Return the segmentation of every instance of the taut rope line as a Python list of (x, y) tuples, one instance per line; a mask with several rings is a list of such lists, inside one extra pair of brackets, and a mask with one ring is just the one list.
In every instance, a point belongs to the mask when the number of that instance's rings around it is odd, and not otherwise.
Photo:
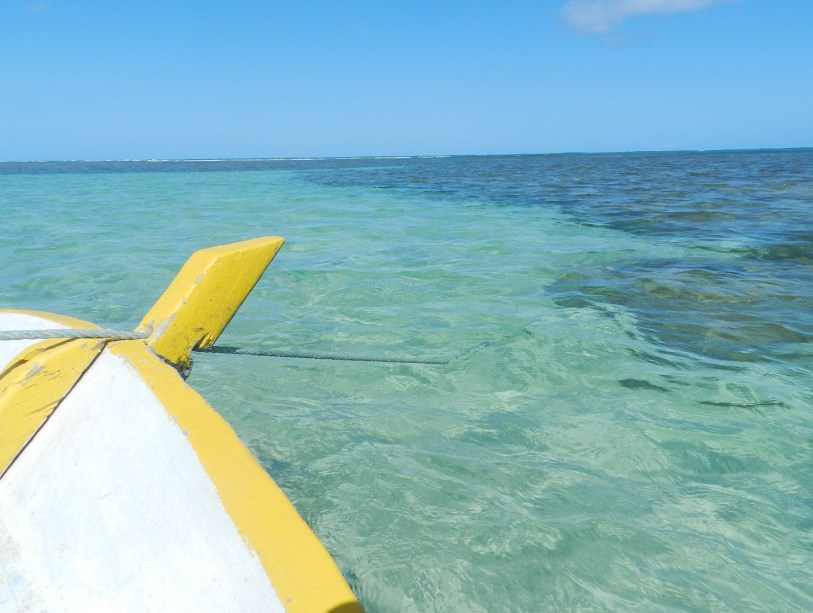
[[(403, 359), (382, 357), (342, 355), (322, 352), (288, 352), (262, 351), (231, 347), (215, 347), (203, 349), (194, 349), (193, 351), (204, 353), (231, 354), (270, 357), (322, 360), (388, 363), (401, 364), (418, 364), (441, 365), (449, 364), (449, 360)], [(23, 340), (70, 339), (95, 338), (110, 340), (144, 340), (148, 338), (148, 334), (137, 332), (130, 332), (99, 328), (97, 329), (56, 329), (34, 330), (8, 330), (0, 331), (0, 341)]]
[(0, 331), (0, 341), (19, 340), (75, 339), (90, 338), (94, 338), (114, 340), (142, 340), (148, 338), (148, 335), (138, 332), (120, 331), (108, 329), (98, 328), (96, 329), (55, 329), (33, 330), (4, 330)]
[(366, 356), (353, 356), (316, 352), (284, 352), (249, 350), (241, 348), (221, 346), (214, 346), (206, 349), (197, 349), (193, 351), (204, 353), (212, 353), (246, 355), (255, 356), (288, 358), (343, 361), (370, 362), (405, 364), (420, 364), (443, 365), (448, 364), (449, 360), (406, 359)]

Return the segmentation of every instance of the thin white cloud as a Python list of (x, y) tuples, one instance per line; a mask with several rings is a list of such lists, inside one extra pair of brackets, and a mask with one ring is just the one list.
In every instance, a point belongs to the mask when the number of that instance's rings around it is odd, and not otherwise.
[(561, 11), (562, 18), (571, 25), (583, 32), (594, 34), (605, 33), (631, 17), (642, 15), (671, 14), (683, 12), (701, 10), (715, 4), (730, 2), (733, 0), (568, 0)]
[(37, 1), (33, 2), (30, 2), (27, 6), (29, 12), (36, 13), (47, 13), (51, 11), (51, 7), (50, 3), (43, 1)]

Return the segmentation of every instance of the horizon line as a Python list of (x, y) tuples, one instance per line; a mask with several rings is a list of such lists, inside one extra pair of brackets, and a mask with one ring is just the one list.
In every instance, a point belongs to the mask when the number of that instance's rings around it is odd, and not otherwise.
[(502, 153), (421, 154), (405, 155), (354, 155), (295, 156), (249, 157), (195, 158), (129, 158), (107, 159), (52, 159), (30, 160), (0, 160), (0, 164), (76, 163), (133, 163), (204, 162), (214, 163), (221, 162), (272, 161), (312, 161), (335, 160), (407, 159), (438, 159), (456, 157), (502, 157), (588, 155), (659, 154), (690, 153), (760, 152), (781, 151), (800, 151), (813, 150), (813, 146), (803, 146), (801, 147), (768, 147), (705, 149), (671, 149), (664, 150), (652, 149), (601, 151), (581, 151)]

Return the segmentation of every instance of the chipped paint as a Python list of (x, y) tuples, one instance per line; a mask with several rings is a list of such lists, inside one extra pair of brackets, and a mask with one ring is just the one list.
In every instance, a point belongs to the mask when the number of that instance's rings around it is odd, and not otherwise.
[(104, 346), (104, 342), (97, 339), (69, 341), (49, 341), (35, 345), (18, 356), (11, 367), (5, 370), (0, 382), (0, 474), (4, 473), (15, 458), (97, 357)]

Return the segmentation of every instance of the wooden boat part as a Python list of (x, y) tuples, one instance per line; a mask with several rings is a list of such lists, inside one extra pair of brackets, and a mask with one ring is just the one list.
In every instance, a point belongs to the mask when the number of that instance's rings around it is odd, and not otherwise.
[(98, 356), (106, 343), (97, 340), (51, 341), (38, 343), (17, 356), (14, 364), (7, 368), (7, 374), (0, 376), (0, 443), (0, 475), (4, 474), (8, 467)]
[(211, 347), (258, 281), (283, 244), (284, 239), (277, 237), (265, 237), (198, 251), (190, 257), (169, 287), (146, 315), (136, 330), (150, 334), (149, 345), (156, 354), (180, 368), (190, 368), (190, 354), (193, 349)]
[[(215, 258), (198, 256), (193, 266), (188, 263), (146, 319), (154, 334), (149, 340), (106, 341), (98, 339), (0, 342), (0, 462), (5, 458), (5, 470), (0, 478), (0, 610), (147, 610), (341, 612), (361, 611), (333, 560), (285, 496), (226, 424), (166, 361), (183, 364), (191, 347), (214, 342), (263, 271), (250, 251), (269, 262), (282, 243), (261, 239), (235, 245), (241, 256), (230, 258), (229, 246), (216, 248)], [(42, 313), (0, 310), (0, 329), (89, 328), (92, 324)], [(224, 280), (231, 306), (223, 309), (216, 279)], [(181, 278), (192, 281), (196, 288), (175, 287)], [(173, 317), (171, 301), (181, 304)]]

